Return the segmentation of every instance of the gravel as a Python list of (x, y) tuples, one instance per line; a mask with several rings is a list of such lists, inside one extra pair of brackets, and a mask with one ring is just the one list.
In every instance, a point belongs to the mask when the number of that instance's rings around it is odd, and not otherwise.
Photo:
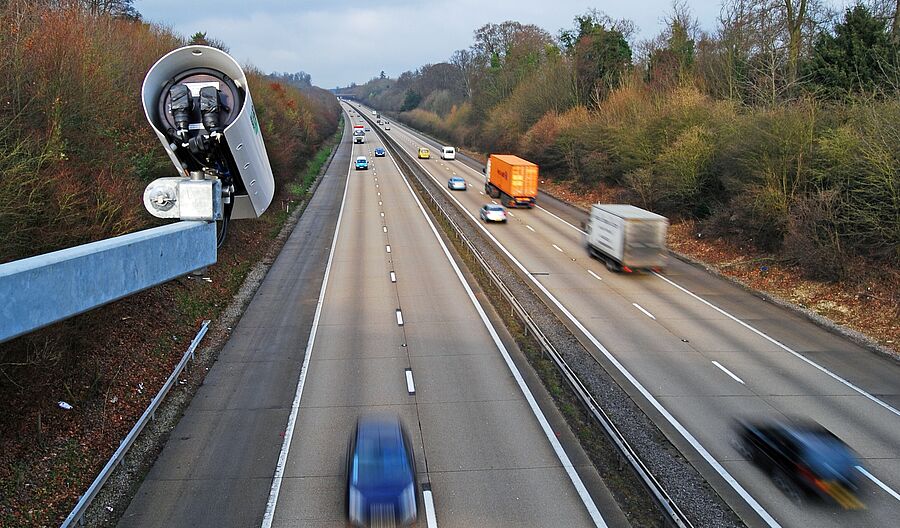
[(608, 370), (582, 344), (560, 319), (493, 245), (446, 196), (432, 179), (420, 173), (420, 169), (414, 166), (410, 172), (432, 198), (462, 230), (491, 268), (496, 273), (588, 389), (668, 494), (696, 527), (730, 527), (745, 526), (739, 518), (691, 464), (665, 436), (609, 372), (619, 373), (612, 367)]

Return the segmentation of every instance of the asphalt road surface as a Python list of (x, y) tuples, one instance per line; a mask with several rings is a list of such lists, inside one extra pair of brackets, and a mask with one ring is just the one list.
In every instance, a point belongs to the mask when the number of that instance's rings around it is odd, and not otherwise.
[[(900, 509), (900, 365), (883, 358), (817, 326), (793, 312), (775, 306), (673, 257), (663, 274), (626, 275), (608, 272), (603, 263), (588, 257), (580, 227), (585, 215), (571, 208), (539, 197), (539, 208), (512, 210), (508, 224), (482, 226), (520, 265), (522, 274), (549, 299), (552, 306), (598, 358), (748, 524), (756, 526), (877, 527), (898, 525)], [(732, 421), (735, 417), (756, 418), (809, 417), (822, 424), (849, 444), (861, 457), (864, 488), (860, 497), (868, 508), (849, 511), (822, 503), (793, 504), (774, 486), (769, 476), (739, 455), (733, 446)], [(414, 159), (418, 145), (432, 147), (433, 159), (415, 160), (478, 222), (478, 208), (492, 200), (483, 193), (484, 175), (461, 161), (441, 161), (435, 142), (395, 123), (388, 133)], [(469, 185), (467, 192), (446, 190), (447, 179), (453, 175), (464, 177)]]
[[(369, 132), (367, 144), (350, 145), (349, 130), (316, 194), (212, 369), (120, 522), (119, 526), (344, 526), (344, 456), (356, 418), (366, 412), (387, 410), (398, 413), (412, 437), (420, 482), (431, 485), (429, 498), (420, 489), (420, 526), (426, 526), (426, 511), (441, 526), (616, 526), (627, 523), (540, 386), (533, 379), (505, 332), (492, 323), (490, 310), (484, 310), (391, 158), (373, 158), (376, 136)], [(369, 171), (347, 170), (356, 155), (369, 156)]]

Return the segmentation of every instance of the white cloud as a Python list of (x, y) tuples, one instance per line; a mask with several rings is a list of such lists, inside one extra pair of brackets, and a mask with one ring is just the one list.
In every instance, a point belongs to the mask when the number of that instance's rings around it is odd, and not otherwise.
[[(201, 31), (226, 43), (235, 57), (244, 64), (251, 64), (264, 71), (307, 71), (316, 85), (328, 87), (366, 81), (383, 70), (391, 77), (429, 63), (447, 60), (454, 50), (469, 47), (473, 41), (473, 31), (485, 24), (511, 20), (538, 25), (554, 35), (562, 28), (570, 27), (575, 16), (595, 7), (616, 18), (629, 18), (639, 26), (641, 38), (649, 38), (661, 30), (663, 17), (671, 8), (671, 0), (646, 0), (639, 2), (615, 2), (608, 5), (572, 0), (529, 0), (486, 2), (474, 0), (384, 0), (359, 3), (320, 0), (293, 2), (288, 0), (262, 0), (251, 3), (238, 0), (224, 0), (215, 3), (203, 2), (198, 9), (185, 9), (185, 3), (172, 0), (138, 0), (135, 5), (147, 20), (164, 24), (185, 35)], [(703, 25), (712, 28), (719, 10), (718, 3), (694, 1), (692, 7)]]

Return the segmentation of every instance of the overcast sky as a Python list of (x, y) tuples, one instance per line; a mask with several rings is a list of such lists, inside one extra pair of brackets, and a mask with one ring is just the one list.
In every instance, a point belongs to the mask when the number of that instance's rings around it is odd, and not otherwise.
[[(661, 31), (666, 14), (671, 11), (671, 0), (612, 0), (589, 2), (570, 0), (518, 0), (512, 1), (454, 0), (227, 0), (187, 3), (182, 0), (135, 0), (135, 6), (146, 20), (166, 26), (185, 36), (201, 31), (226, 43), (234, 57), (243, 64), (252, 64), (267, 73), (274, 71), (291, 72), (304, 71), (311, 74), (313, 84), (326, 88), (365, 82), (384, 70), (391, 78), (425, 64), (446, 61), (455, 50), (469, 47), (473, 41), (473, 32), (482, 25), (510, 20), (537, 25), (555, 36), (560, 28), (572, 28), (574, 17), (595, 7), (613, 17), (631, 19), (638, 27), (637, 40), (652, 37)], [(704, 29), (713, 29), (719, 12), (719, 1), (687, 0)]]

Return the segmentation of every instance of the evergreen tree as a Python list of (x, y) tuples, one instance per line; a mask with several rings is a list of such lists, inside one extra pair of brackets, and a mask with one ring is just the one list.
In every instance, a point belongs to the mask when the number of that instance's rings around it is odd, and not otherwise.
[(844, 21), (835, 26), (834, 33), (821, 32), (815, 43), (813, 54), (805, 69), (809, 86), (831, 98), (842, 98), (855, 93), (869, 93), (888, 88), (897, 71), (898, 61), (898, 46), (892, 41), (885, 22), (873, 16), (869, 9), (861, 4), (845, 11)]

